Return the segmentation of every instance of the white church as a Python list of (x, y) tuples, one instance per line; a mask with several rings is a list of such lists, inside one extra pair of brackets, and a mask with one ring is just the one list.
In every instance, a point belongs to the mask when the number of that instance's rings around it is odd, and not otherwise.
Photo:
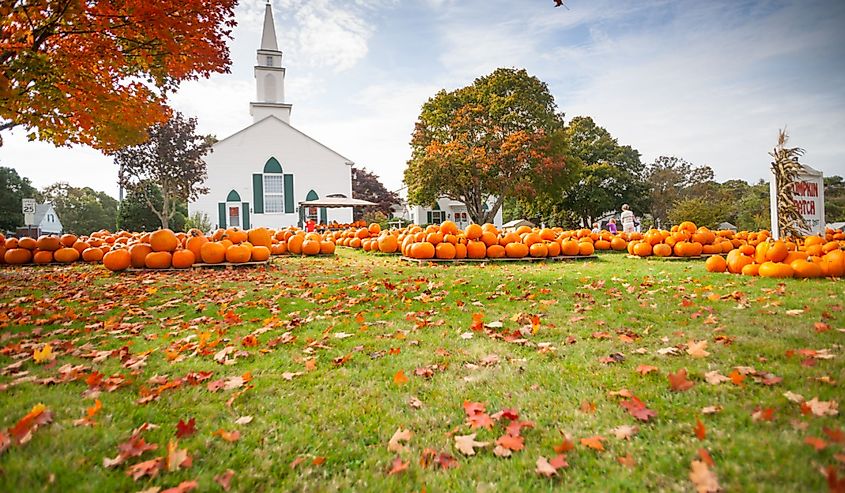
[(300, 209), (299, 202), (332, 198), (352, 198), (352, 161), (293, 127), (290, 123), (292, 105), (285, 102), (284, 91), (285, 69), (282, 65), (282, 52), (278, 49), (271, 6), (266, 6), (260, 47), (257, 51), (257, 64), (254, 69), (257, 89), (255, 102), (250, 103), (250, 113), (253, 118), (253, 124), (216, 143), (206, 158), (209, 192), (188, 205), (189, 213), (201, 212), (206, 214), (215, 228), (239, 227), (245, 229), (262, 226), (277, 228), (297, 225), (310, 218), (319, 224), (352, 222), (352, 208), (331, 209), (312, 207)]

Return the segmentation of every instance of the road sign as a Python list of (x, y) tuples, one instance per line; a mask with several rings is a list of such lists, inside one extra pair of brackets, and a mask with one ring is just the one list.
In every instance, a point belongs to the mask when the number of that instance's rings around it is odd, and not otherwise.
[(25, 223), (28, 227), (34, 223), (34, 219), (36, 208), (36, 200), (31, 198), (23, 198), (22, 201), (22, 211), (24, 215)]

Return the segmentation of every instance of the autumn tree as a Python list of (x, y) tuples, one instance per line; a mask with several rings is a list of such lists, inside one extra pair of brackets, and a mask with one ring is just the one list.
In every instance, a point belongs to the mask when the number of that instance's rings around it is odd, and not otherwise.
[(27, 198), (35, 198), (37, 192), (28, 178), (20, 176), (14, 168), (4, 167), (0, 167), (0, 233), (11, 230), (23, 225), (24, 219), (22, 211), (22, 199)]
[(703, 195), (705, 184), (712, 181), (714, 177), (714, 171), (708, 166), (696, 166), (681, 158), (670, 156), (660, 156), (646, 168), (645, 178), (650, 190), (649, 211), (653, 219), (660, 224), (665, 223), (669, 218), (669, 212), (677, 201)]
[[(119, 167), (119, 184), (127, 190), (140, 196), (159, 219), (162, 228), (168, 228), (179, 204), (184, 204), (209, 190), (202, 185), (207, 177), (206, 165), (203, 158), (209, 152), (214, 141), (214, 137), (195, 134), (196, 118), (185, 118), (177, 112), (170, 120), (163, 124), (158, 124), (150, 128), (147, 141), (141, 144), (123, 148), (113, 153), (114, 158)], [(150, 183), (155, 184), (161, 195), (161, 204), (157, 203), (150, 187)]]
[[(353, 198), (365, 200), (378, 204), (377, 206), (366, 207), (367, 212), (379, 212), (390, 218), (392, 212), (392, 206), (399, 203), (400, 199), (397, 193), (386, 189), (379, 179), (378, 175), (371, 172), (364, 168), (352, 168), (352, 194)], [(364, 214), (364, 208), (356, 208), (354, 211), (354, 220), (360, 220)]]
[(835, 175), (833, 176), (824, 177), (825, 201), (825, 210), (826, 220), (828, 223), (845, 221), (845, 181), (842, 176)]
[(91, 1), (69, 0), (10, 0), (0, 2), (0, 131), (19, 126), (27, 130), (29, 138), (47, 141), (60, 145), (79, 143), (107, 151), (143, 141), (148, 126), (166, 121), (169, 115), (166, 96), (178, 88), (181, 82), (229, 70), (230, 60), (226, 41), (231, 38), (236, 0), (201, 1), (197, 0), (105, 0)]
[(575, 167), (569, 156), (564, 133), (564, 121), (546, 84), (524, 70), (510, 69), (497, 69), (492, 74), (476, 79), (472, 85), (452, 91), (441, 90), (424, 104), (412, 135), (412, 155), (404, 174), (404, 181), (408, 188), (408, 201), (415, 204), (431, 204), (442, 196), (465, 203), (471, 219), (477, 223), (491, 222), (507, 197), (532, 196), (557, 193), (570, 181)]
[(118, 208), (118, 201), (104, 192), (95, 191), (89, 187), (73, 187), (66, 183), (60, 182), (49, 186), (40, 192), (44, 201), (52, 203), (65, 231), (75, 233), (79, 235), (86, 234), (102, 229), (115, 230)]

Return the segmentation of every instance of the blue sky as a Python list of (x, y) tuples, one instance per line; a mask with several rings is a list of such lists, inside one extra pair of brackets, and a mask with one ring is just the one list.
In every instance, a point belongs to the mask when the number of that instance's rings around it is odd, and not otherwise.
[[(522, 67), (546, 82), (565, 116), (590, 115), (621, 142), (640, 150), (646, 163), (661, 155), (675, 155), (714, 168), (717, 180), (768, 178), (769, 155), (779, 128), (787, 125), (793, 144), (808, 150), (804, 162), (831, 175), (845, 173), (845, 1), (566, 0), (570, 10), (553, 7), (553, 0), (273, 0), (277, 32), (286, 68), (286, 100), (293, 104), (292, 124), (382, 177), (389, 189), (400, 189), (412, 128), (422, 103), (439, 89), (460, 87), (498, 67)], [(251, 123), (247, 104), (255, 96), (252, 69), (259, 40), (264, 1), (245, 0), (237, 8), (238, 25), (231, 43), (232, 73), (185, 84), (173, 98), (173, 107), (198, 119), (201, 131), (224, 137)], [(27, 142), (20, 131), (4, 135), (5, 145), (0, 148), (0, 165), (14, 167), (40, 187), (62, 180), (116, 194), (115, 168), (108, 158), (86, 148), (55, 148), (48, 144)]]

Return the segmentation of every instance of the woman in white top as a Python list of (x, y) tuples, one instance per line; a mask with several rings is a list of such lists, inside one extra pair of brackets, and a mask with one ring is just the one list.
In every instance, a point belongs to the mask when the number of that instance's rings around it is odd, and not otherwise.
[(630, 209), (629, 204), (622, 204), (622, 212), (620, 216), (621, 222), (623, 227), (623, 231), (629, 233), (635, 231), (635, 220), (634, 213)]

